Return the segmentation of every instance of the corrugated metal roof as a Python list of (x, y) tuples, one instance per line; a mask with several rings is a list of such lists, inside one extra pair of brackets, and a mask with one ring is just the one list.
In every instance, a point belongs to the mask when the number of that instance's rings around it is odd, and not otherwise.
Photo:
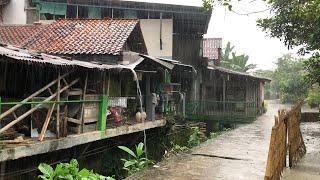
[[(11, 46), (0, 46), (0, 55), (8, 57), (13, 61), (15, 61), (21, 63), (31, 63), (29, 62), (47, 64), (59, 66), (74, 66), (87, 68), (92, 69), (106, 70), (107, 69), (133, 69), (144, 60), (141, 58), (135, 61), (133, 61), (126, 65), (117, 64), (113, 65), (107, 64), (99, 64), (92, 62), (88, 62), (76, 60), (70, 60), (55, 56), (42, 53), (34, 53), (30, 51), (23, 49), (18, 48)], [(5, 60), (0, 58), (0, 62), (1, 60)]]
[(143, 57), (151, 60), (167, 68), (168, 69), (172, 70), (174, 68), (174, 64), (169, 63), (155, 57), (150, 56), (146, 55), (140, 55)]
[(223, 73), (232, 74), (236, 75), (245, 76), (253, 78), (260, 79), (265, 81), (269, 81), (268, 82), (272, 80), (270, 79), (265, 77), (261, 77), (249, 74), (250, 73), (241, 72), (233, 70), (228, 69), (223, 67), (217, 66), (213, 67), (206, 67), (210, 70), (214, 70), (219, 71)]
[(104, 54), (119, 55), (121, 52), (127, 40), (134, 29), (138, 24), (139, 20), (135, 19), (61, 19), (55, 21), (44, 29), (44, 30), (38, 33), (28, 40), (23, 46), (25, 48), (42, 52), (52, 54)]

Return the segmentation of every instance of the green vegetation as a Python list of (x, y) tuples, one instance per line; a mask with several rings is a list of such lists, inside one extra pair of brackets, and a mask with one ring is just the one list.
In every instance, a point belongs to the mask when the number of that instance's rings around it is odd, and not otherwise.
[[(289, 0), (271, 0), (266, 2), (269, 6), (272, 14), (268, 17), (262, 18), (257, 21), (257, 25), (271, 37), (277, 38), (284, 42), (284, 43), (288, 48), (299, 47), (298, 53), (302, 55), (309, 54), (313, 56), (304, 62), (305, 74), (306, 79), (310, 84), (320, 83), (320, 28), (319, 24), (320, 14), (320, 0), (311, 1)], [(230, 11), (232, 11), (232, 4), (231, 0), (202, 0), (204, 9), (211, 10), (216, 5), (220, 5), (227, 6)], [(290, 99), (294, 99), (294, 97), (287, 97)], [(300, 79), (294, 79), (300, 82)]]
[(244, 54), (237, 55), (235, 51), (234, 50), (234, 46), (231, 46), (230, 42), (228, 42), (226, 47), (225, 48), (223, 53), (222, 54), (221, 66), (230, 69), (243, 72), (248, 72), (246, 71), (252, 70), (256, 68), (256, 65), (254, 64), (248, 64), (249, 56)]
[(278, 59), (276, 63), (277, 67), (274, 71), (266, 70), (268, 71), (257, 71), (256, 73), (261, 76), (265, 76), (271, 78), (272, 80), (271, 84), (266, 86), (265, 94), (266, 98), (280, 98), (281, 102), (294, 102), (305, 99), (307, 97), (310, 84), (305, 81), (304, 74), (305, 76), (304, 63), (305, 59), (296, 58), (289, 54), (287, 54)]
[(114, 178), (110, 177), (106, 177), (93, 172), (86, 169), (85, 168), (79, 171), (79, 165), (77, 161), (78, 160), (73, 159), (68, 163), (59, 163), (54, 170), (50, 165), (43, 163), (41, 163), (38, 167), (38, 168), (41, 172), (43, 174), (38, 177), (44, 180), (60, 180), (64, 179), (71, 180), (114, 180)]
[(131, 175), (135, 173), (144, 169), (150, 165), (154, 164), (154, 162), (144, 157), (144, 145), (143, 143), (139, 143), (138, 146), (135, 147), (136, 153), (135, 153), (130, 149), (124, 146), (118, 146), (118, 148), (119, 148), (127, 153), (132, 157), (128, 159), (121, 159), (124, 163), (124, 165), (123, 170), (124, 168), (127, 172), (128, 170), (129, 175)]
[(311, 107), (319, 107), (320, 101), (320, 88), (318, 84), (314, 84), (310, 89), (308, 93), (307, 101)]
[(184, 152), (190, 150), (188, 147), (179, 145), (177, 144), (173, 144), (175, 143), (171, 142), (172, 146), (172, 148), (169, 153), (172, 154), (177, 154), (181, 152)]
[(202, 143), (200, 142), (204, 142), (206, 139), (205, 135), (199, 130), (199, 127), (192, 127), (193, 132), (192, 133), (189, 138), (188, 143), (188, 147), (191, 148), (197, 146), (198, 146)]

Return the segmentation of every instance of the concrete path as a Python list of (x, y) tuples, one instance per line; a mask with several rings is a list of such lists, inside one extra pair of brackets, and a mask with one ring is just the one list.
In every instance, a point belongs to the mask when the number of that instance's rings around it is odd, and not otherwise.
[(254, 123), (242, 126), (238, 128), (206, 142), (197, 148), (193, 149), (191, 153), (177, 156), (159, 163), (160, 168), (152, 168), (148, 170), (130, 177), (127, 179), (146, 179), (161, 180), (165, 179), (184, 180), (234, 180), (252, 180), (263, 179), (268, 152), (271, 128), (274, 123), (274, 116), (279, 108), (284, 108), (276, 100), (269, 103), (268, 112), (257, 119)]
[[(269, 145), (271, 129), (274, 123), (274, 117), (277, 113), (278, 109), (289, 109), (291, 105), (283, 105), (276, 101), (270, 101), (267, 113), (259, 117), (254, 123), (242, 126), (238, 128), (206, 142), (199, 147), (193, 149), (191, 153), (186, 154), (173, 157), (158, 164), (159, 168), (152, 168), (141, 173), (137, 173), (127, 179), (152, 180), (161, 180), (165, 179), (172, 180), (260, 180), (264, 179), (264, 175)], [(295, 169), (286, 169), (282, 179), (289, 180), (316, 180), (320, 179), (320, 122), (302, 123), (301, 128), (307, 149), (306, 155)], [(311, 110), (304, 106), (302, 111), (309, 111)]]

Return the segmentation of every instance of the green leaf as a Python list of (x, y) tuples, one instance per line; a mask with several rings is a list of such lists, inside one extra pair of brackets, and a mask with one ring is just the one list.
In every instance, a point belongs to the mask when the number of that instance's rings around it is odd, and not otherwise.
[(133, 151), (128, 148), (124, 146), (119, 146), (117, 147), (131, 155), (132, 156), (136, 158), (137, 158), (137, 157)]
[(137, 147), (136, 145), (136, 149), (137, 157), (139, 157), (145, 152), (143, 150), (144, 144), (140, 142), (138, 145)]
[(52, 167), (50, 165), (43, 163), (41, 163), (38, 167), (39, 170), (47, 177), (51, 177), (54, 172)]
[(84, 168), (84, 169), (81, 170), (78, 174), (79, 176), (84, 177), (89, 177), (90, 173), (90, 171)]
[(130, 166), (131, 166), (137, 163), (134, 161), (127, 161), (124, 163), (124, 167), (127, 168)]

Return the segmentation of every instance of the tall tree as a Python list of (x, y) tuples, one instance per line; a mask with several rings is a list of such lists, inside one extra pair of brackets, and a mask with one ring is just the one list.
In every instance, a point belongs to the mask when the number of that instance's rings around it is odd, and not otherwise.
[(300, 47), (299, 53), (302, 54), (309, 53), (313, 53), (312, 58), (305, 62), (305, 66), (307, 71), (307, 77), (309, 81), (313, 83), (320, 82), (320, 57), (319, 53), (320, 47), (320, 0), (270, 0), (268, 2), (271, 7), (271, 10), (273, 15), (270, 17), (258, 20), (258, 26), (259, 26), (272, 37), (276, 37), (283, 41), (290, 48), (298, 46)]

